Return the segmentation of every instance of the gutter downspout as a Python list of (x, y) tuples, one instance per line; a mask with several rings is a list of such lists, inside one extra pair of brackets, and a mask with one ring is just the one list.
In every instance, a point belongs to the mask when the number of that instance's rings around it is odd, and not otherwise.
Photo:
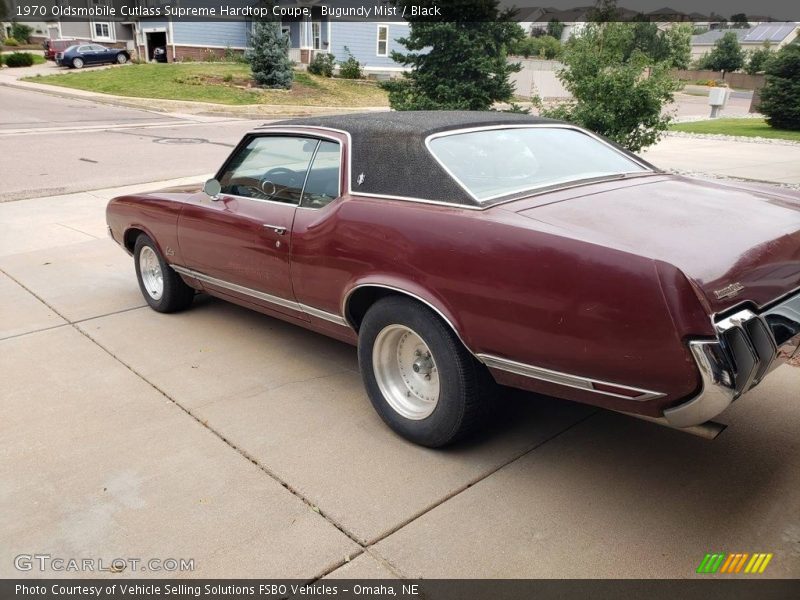
[(176, 60), (176, 47), (174, 37), (173, 21), (171, 16), (168, 22), (168, 28), (170, 43), (172, 50), (172, 61), (175, 62)]

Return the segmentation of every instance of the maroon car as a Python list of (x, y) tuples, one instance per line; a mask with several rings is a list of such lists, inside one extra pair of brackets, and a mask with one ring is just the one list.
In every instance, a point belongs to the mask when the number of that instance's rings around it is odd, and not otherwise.
[(498, 383), (627, 413), (712, 437), (722, 428), (711, 420), (799, 350), (800, 340), (800, 194), (776, 188), (702, 181), (666, 174), (600, 137), (572, 125), (522, 115), (466, 112), (396, 112), (283, 121), (248, 133), (206, 187), (184, 187), (116, 198), (107, 207), (109, 234), (132, 255), (144, 299), (158, 312), (187, 309), (196, 292), (205, 292), (356, 345), (367, 394), (381, 417), (398, 433), (420, 444), (441, 447), (484, 423)]

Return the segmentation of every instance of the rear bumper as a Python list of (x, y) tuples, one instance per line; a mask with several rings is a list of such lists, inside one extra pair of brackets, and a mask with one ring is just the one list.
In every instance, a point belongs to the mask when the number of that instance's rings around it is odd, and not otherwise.
[(756, 386), (776, 367), (796, 355), (800, 355), (800, 292), (776, 305), (757, 314), (749, 310), (744, 310), (716, 322), (717, 340), (690, 341), (690, 349), (697, 364), (702, 380), (702, 390), (697, 396), (685, 403), (665, 411), (664, 416), (670, 425), (677, 427), (688, 427), (706, 422), (724, 410), (733, 402)]

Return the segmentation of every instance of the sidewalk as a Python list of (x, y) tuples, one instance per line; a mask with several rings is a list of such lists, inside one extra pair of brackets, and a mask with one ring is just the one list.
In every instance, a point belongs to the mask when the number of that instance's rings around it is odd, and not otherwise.
[(642, 157), (657, 166), (665, 169), (682, 171), (700, 176), (717, 176), (785, 184), (800, 185), (800, 144), (783, 143), (779, 140), (765, 142), (676, 136), (668, 135), (657, 144), (640, 153)]

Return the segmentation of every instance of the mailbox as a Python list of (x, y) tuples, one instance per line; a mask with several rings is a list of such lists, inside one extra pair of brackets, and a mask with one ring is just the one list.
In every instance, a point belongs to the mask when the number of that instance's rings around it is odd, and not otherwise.
[(708, 102), (711, 107), (711, 111), (710, 118), (717, 118), (720, 112), (727, 102), (729, 94), (729, 89), (720, 87), (718, 88), (711, 88), (709, 95)]

